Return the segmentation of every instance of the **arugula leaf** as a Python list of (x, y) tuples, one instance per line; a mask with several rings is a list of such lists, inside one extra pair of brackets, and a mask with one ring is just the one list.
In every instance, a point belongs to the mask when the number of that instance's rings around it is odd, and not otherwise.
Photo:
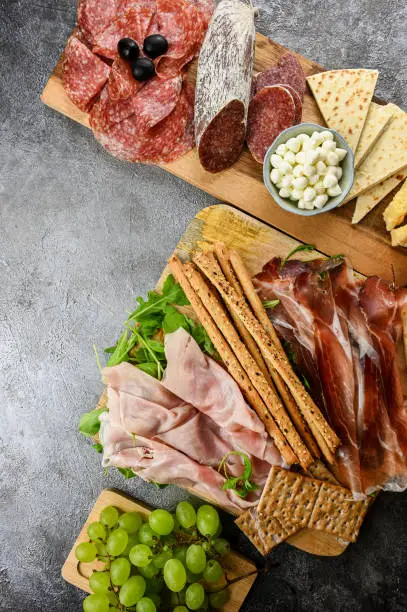
[(262, 302), (265, 309), (273, 309), (280, 304), (280, 300), (278, 299), (274, 299), (276, 300), (266, 300)]
[(147, 318), (154, 314), (163, 312), (168, 304), (176, 304), (180, 306), (190, 304), (184, 292), (179, 284), (175, 280), (173, 275), (169, 275), (166, 279), (163, 286), (161, 295), (154, 291), (148, 292), (148, 298), (146, 302), (143, 298), (136, 298), (140, 305), (134, 312), (130, 314), (128, 320), (136, 320), (141, 323)]
[(95, 443), (94, 445), (93, 443), (93, 448), (99, 453), (103, 453), (103, 445), (99, 443)]
[(190, 334), (198, 344), (203, 351), (211, 357), (218, 358), (218, 355), (216, 350), (203, 325), (195, 323), (192, 319), (188, 319), (189, 327), (189, 332)]
[(178, 311), (175, 307), (171, 306), (167, 306), (164, 317), (162, 327), (165, 334), (174, 332), (181, 327), (188, 331), (189, 327), (187, 317)]
[(137, 362), (136, 367), (145, 372), (151, 376), (155, 378), (159, 378), (158, 373), (158, 367), (156, 362), (144, 362), (142, 363), (138, 363)]
[[(245, 453), (238, 451), (230, 451), (223, 457), (219, 466), (218, 471), (223, 469), (226, 480), (222, 487), (223, 490), (233, 490), (240, 498), (246, 498), (249, 492), (256, 490), (260, 487), (251, 481), (252, 469), (252, 465), (250, 459)], [(227, 470), (227, 458), (232, 455), (240, 456), (243, 460), (244, 470), (242, 476), (232, 477), (229, 476)]]
[(116, 345), (114, 346), (105, 348), (104, 351), (104, 352), (109, 354), (114, 353), (115, 349), (116, 349)]
[(80, 420), (79, 425), (79, 431), (84, 435), (88, 437), (94, 436), (98, 432), (100, 428), (100, 424), (99, 417), (103, 412), (107, 411), (107, 407), (101, 407), (103, 408), (93, 410), (87, 413), (83, 414)]
[(167, 484), (162, 484), (158, 482), (154, 481), (149, 481), (150, 483), (155, 485), (157, 488), (162, 489), (166, 488), (169, 485)]
[(117, 468), (120, 473), (126, 478), (124, 479), (129, 479), (135, 477), (136, 475), (131, 468)]
[(117, 343), (114, 351), (109, 359), (107, 363), (108, 366), (114, 366), (119, 364), (123, 361), (126, 361), (128, 357), (128, 332), (126, 328), (122, 334), (119, 339)]
[(282, 261), (280, 265), (280, 270), (284, 267), (285, 263), (295, 254), (299, 252), (304, 252), (311, 251), (315, 250), (315, 245), (307, 244), (301, 244), (296, 247), (291, 251), (288, 254)]

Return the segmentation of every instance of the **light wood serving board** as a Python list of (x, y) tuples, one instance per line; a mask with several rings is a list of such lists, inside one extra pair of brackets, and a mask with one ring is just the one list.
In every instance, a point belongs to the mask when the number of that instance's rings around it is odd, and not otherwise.
[[(366, 275), (380, 275), (387, 279), (393, 279), (393, 268), (397, 281), (400, 285), (407, 284), (407, 249), (390, 247), (390, 234), (385, 230), (382, 213), (386, 205), (391, 198), (391, 194), (356, 226), (351, 225), (354, 201), (334, 211), (306, 218), (284, 211), (273, 200), (263, 184), (262, 175), (262, 166), (255, 161), (246, 149), (232, 168), (217, 174), (208, 173), (201, 167), (195, 149), (174, 162), (163, 166), (168, 171), (209, 193), (213, 196), (230, 203), (298, 239), (304, 242), (315, 244), (321, 251), (329, 255), (341, 253), (350, 256), (356, 268)], [(45, 104), (89, 128), (88, 115), (76, 108), (65, 93), (61, 78), (61, 58), (40, 97)], [(255, 55), (255, 71), (261, 71), (276, 63), (281, 55), (289, 51), (277, 43), (257, 33)], [(323, 119), (311, 94), (307, 90), (303, 108), (303, 120), (323, 124)], [(322, 67), (302, 56), (297, 55), (307, 75), (322, 71)], [(195, 83), (196, 62), (190, 65), (188, 78)]]
[[(111, 489), (104, 489), (100, 495), (91, 511), (62, 568), (62, 577), (69, 583), (89, 593), (91, 592), (88, 580), (93, 571), (103, 569), (103, 564), (97, 561), (91, 564), (78, 562), (75, 556), (75, 550), (78, 544), (89, 540), (87, 533), (87, 527), (91, 522), (99, 520), (99, 516), (104, 507), (111, 505), (115, 506), (123, 512), (131, 512), (136, 511), (147, 517), (151, 510), (146, 506), (134, 500), (130, 497)], [(255, 565), (236, 552), (232, 551), (222, 559), (226, 577), (229, 582), (230, 600), (222, 609), (223, 612), (237, 612), (242, 605), (257, 576), (257, 570)]]

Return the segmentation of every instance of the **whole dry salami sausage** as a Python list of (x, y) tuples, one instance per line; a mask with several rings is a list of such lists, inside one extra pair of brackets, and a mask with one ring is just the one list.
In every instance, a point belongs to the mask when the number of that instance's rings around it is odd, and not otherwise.
[(116, 0), (80, 0), (78, 7), (77, 18), (77, 22), (88, 43), (92, 43), (95, 36), (109, 26), (115, 18), (117, 14)]
[(77, 39), (73, 35), (69, 40), (65, 49), (63, 65), (63, 82), (64, 88), (67, 94), (77, 107), (85, 111), (89, 110), (95, 98), (101, 91), (109, 76), (110, 71), (110, 67), (104, 62), (90, 51), (87, 46)]
[(281, 57), (277, 66), (274, 66), (267, 70), (257, 74), (254, 79), (253, 90), (254, 95), (261, 90), (265, 86), (278, 84), (289, 85), (294, 88), (300, 97), (301, 101), (304, 99), (306, 88), (306, 79), (300, 63), (296, 56), (291, 53), (288, 53)]
[(250, 102), (248, 117), (248, 125), (246, 139), (248, 147), (255, 160), (262, 164), (266, 152), (277, 136), (285, 129), (293, 125), (295, 118), (295, 105), (294, 100), (288, 89), (280, 85), (266, 86), (258, 92)]
[(243, 148), (252, 78), (255, 34), (254, 21), (254, 8), (243, 0), (223, 0), (218, 4), (211, 21), (199, 57), (196, 86), (195, 115), (195, 134), (200, 161), (204, 168), (211, 172), (218, 172), (232, 165), (239, 156)]
[(151, 5), (141, 5), (129, 9), (126, 13), (115, 19), (111, 25), (94, 37), (93, 51), (98, 54), (113, 60), (117, 57), (117, 45), (120, 39), (127, 37), (131, 38), (137, 41), (141, 49), (143, 42), (149, 28), (152, 18), (155, 13), (155, 8)]

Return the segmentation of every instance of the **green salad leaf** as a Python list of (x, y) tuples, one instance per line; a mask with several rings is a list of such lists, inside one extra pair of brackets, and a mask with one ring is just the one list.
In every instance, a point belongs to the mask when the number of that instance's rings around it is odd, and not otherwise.
[[(226, 480), (222, 487), (223, 490), (233, 490), (240, 498), (246, 498), (249, 492), (256, 490), (260, 487), (251, 481), (252, 471), (252, 465), (250, 459), (245, 453), (238, 451), (230, 451), (223, 457), (219, 466), (218, 471), (222, 471), (223, 469)], [(227, 469), (227, 458), (232, 455), (236, 455), (241, 457), (243, 461), (244, 470), (242, 475), (235, 477), (229, 476)]]
[(88, 437), (94, 436), (98, 432), (100, 428), (100, 424), (99, 417), (103, 412), (107, 411), (107, 407), (101, 407), (103, 408), (93, 410), (87, 413), (83, 414), (80, 420), (79, 427), (79, 431), (84, 435)]

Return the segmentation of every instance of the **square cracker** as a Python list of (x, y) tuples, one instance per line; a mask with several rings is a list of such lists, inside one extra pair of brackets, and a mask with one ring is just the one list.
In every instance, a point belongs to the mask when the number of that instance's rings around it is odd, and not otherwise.
[(357, 538), (358, 534), (369, 504), (367, 500), (356, 501), (352, 498), (352, 494), (349, 490), (327, 483), (322, 483), (320, 488), (318, 497), (314, 506), (308, 526), (317, 530), (324, 531), (351, 542), (355, 542)]
[(292, 524), (288, 526), (282, 526), (279, 520), (269, 515), (259, 515), (256, 508), (251, 508), (238, 518), (235, 523), (245, 534), (262, 555), (267, 555), (271, 550), (290, 536), (298, 531), (297, 527)]
[(248, 538), (261, 554), (263, 555), (267, 554), (265, 545), (259, 533), (255, 523), (254, 512), (256, 512), (256, 508), (251, 508), (245, 512), (238, 517), (235, 521), (235, 523), (239, 528)]

